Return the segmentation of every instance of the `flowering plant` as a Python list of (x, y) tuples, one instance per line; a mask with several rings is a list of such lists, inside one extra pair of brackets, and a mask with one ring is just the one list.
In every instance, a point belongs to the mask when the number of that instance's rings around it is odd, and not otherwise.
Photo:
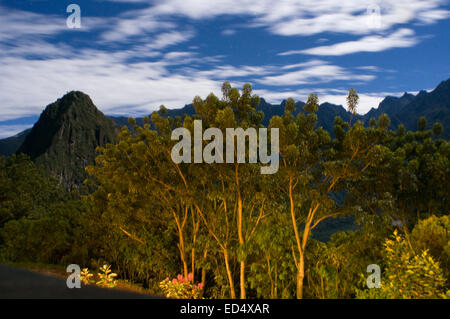
[(203, 283), (194, 284), (193, 279), (193, 274), (189, 273), (187, 278), (180, 274), (175, 278), (170, 281), (169, 277), (159, 283), (160, 287), (168, 298), (185, 299), (200, 299), (203, 287)]

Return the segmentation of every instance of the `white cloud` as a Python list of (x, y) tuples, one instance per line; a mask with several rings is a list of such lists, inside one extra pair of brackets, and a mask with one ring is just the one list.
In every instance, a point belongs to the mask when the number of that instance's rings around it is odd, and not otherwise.
[[(0, 94), (0, 119), (6, 120), (40, 113), (44, 106), (72, 90), (80, 90), (90, 95), (98, 107), (106, 114), (140, 115), (149, 113), (161, 104), (171, 108), (181, 107), (192, 100), (195, 95), (207, 96), (211, 91), (219, 95), (222, 81), (231, 79), (240, 84), (245, 81), (264, 83), (272, 86), (289, 85), (308, 83), (323, 83), (335, 80), (350, 80), (366, 81), (372, 79), (373, 75), (355, 74), (341, 67), (319, 60), (312, 60), (282, 67), (272, 65), (254, 66), (245, 65), (237, 66), (219, 64), (220, 57), (201, 57), (191, 51), (171, 51), (156, 57), (155, 61), (138, 61), (130, 62), (130, 58), (135, 56), (140, 47), (109, 53), (91, 49), (86, 49), (64, 55), (55, 54), (54, 58), (40, 59), (31, 59), (25, 56), (0, 56), (0, 86), (2, 90)], [(216, 63), (208, 69), (194, 67), (191, 62), (201, 63), (209, 60)], [(172, 68), (187, 63), (189, 67)]]
[(274, 72), (275, 68), (272, 66), (241, 66), (237, 67), (230, 65), (223, 65), (221, 66), (217, 66), (212, 69), (204, 71), (198, 71), (196, 75), (203, 76), (225, 80), (230, 78), (241, 77), (246, 77), (251, 76), (249, 77), (259, 76)]
[(298, 70), (286, 72), (278, 75), (272, 75), (264, 77), (260, 79), (256, 79), (256, 82), (272, 86), (288, 86), (305, 84), (324, 83), (338, 80), (355, 81), (370, 81), (376, 77), (372, 75), (360, 74), (354, 74), (339, 66), (329, 64), (325, 61), (313, 60), (314, 63), (299, 64), (303, 67)]
[(425, 24), (431, 24), (438, 20), (442, 20), (448, 18), (450, 15), (450, 11), (446, 10), (426, 10), (422, 12), (419, 12), (418, 19), (421, 22)]
[[(249, 16), (247, 27), (262, 27), (274, 34), (285, 36), (303, 35), (311, 35), (328, 32), (359, 35), (365, 35), (388, 30), (399, 25), (416, 22), (430, 24), (448, 17), (450, 12), (445, 7), (448, 0), (382, 0), (376, 1), (344, 0), (280, 0), (275, 3), (271, 0), (260, 0), (256, 2), (252, 0), (159, 0), (151, 2), (147, 8), (128, 12), (115, 22), (116, 26), (104, 35), (111, 40), (124, 40), (128, 37), (151, 31), (161, 25), (168, 23), (166, 27), (170, 27), (170, 23), (164, 20), (175, 16), (181, 16), (196, 20), (206, 20), (226, 15), (243, 16)], [(380, 18), (374, 17), (372, 9), (375, 5), (379, 7)], [(224, 29), (223, 34), (230, 34), (236, 30)]]
[[(105, 31), (102, 35), (102, 39), (105, 41), (122, 41), (126, 40), (131, 37), (141, 37), (146, 34), (155, 33), (164, 30), (175, 28), (176, 25), (172, 23), (161, 21), (153, 16), (141, 16), (137, 14), (136, 18), (131, 17), (129, 18), (115, 18), (105, 19), (105, 25), (106, 23), (110, 24), (109, 30)], [(127, 16), (131, 15), (127, 12)]]
[(147, 48), (152, 49), (161, 49), (187, 41), (193, 37), (194, 36), (194, 32), (190, 30), (188, 31), (181, 32), (177, 31), (174, 31), (158, 34), (150, 43), (146, 45)]
[(376, 35), (367, 36), (355, 41), (350, 41), (338, 43), (332, 45), (316, 47), (304, 50), (296, 50), (279, 53), (279, 55), (285, 55), (302, 54), (324, 56), (337, 56), (361, 52), (377, 52), (393, 48), (408, 47), (415, 45), (418, 41), (418, 39), (414, 37), (414, 30), (403, 28), (385, 37)]
[(1, 125), (0, 123), (0, 139), (1, 139), (13, 136), (31, 127), (33, 126), (29, 124), (27, 125)]
[(370, 66), (363, 66), (355, 67), (358, 69), (367, 71), (378, 72), (380, 71), (380, 68), (376, 66), (372, 66), (368, 65)]
[(385, 0), (374, 2), (355, 0), (340, 1), (336, 0), (282, 0), (275, 3), (271, 0), (261, 0), (257, 2), (249, 0), (166, 0), (157, 2), (155, 6), (149, 8), (146, 14), (165, 15), (179, 15), (186, 16), (192, 19), (209, 19), (222, 15), (248, 15), (252, 17), (251, 25), (268, 28), (272, 33), (280, 35), (311, 35), (329, 31), (354, 34), (367, 34), (374, 31), (373, 24), (369, 23), (374, 14), (370, 9), (374, 4), (379, 5), (380, 17), (380, 24), (375, 31), (387, 30), (396, 25), (419, 21), (426, 23), (433, 23), (448, 16), (449, 11), (441, 8), (447, 4), (446, 0)]
[[(268, 103), (279, 104), (281, 101), (290, 97), (297, 101), (306, 101), (310, 93), (314, 93), (318, 95), (319, 101), (321, 103), (327, 102), (338, 105), (342, 105), (346, 109), (346, 98), (348, 94), (348, 91), (344, 90), (324, 88), (313, 88), (307, 89), (292, 90), (280, 92), (275, 92), (267, 90), (255, 90), (256, 93), (263, 97)], [(358, 92), (359, 100), (357, 111), (360, 114), (366, 114), (372, 108), (377, 108), (380, 102), (387, 96), (400, 96), (404, 93), (394, 92), (387, 92), (365, 93)]]
[(291, 69), (305, 67), (316, 66), (325, 64), (328, 63), (322, 60), (315, 59), (305, 62), (301, 62), (301, 63), (285, 65), (280, 68), (284, 70), (288, 69)]
[(226, 29), (222, 31), (221, 34), (226, 36), (230, 36), (235, 34), (236, 32), (236, 30), (232, 29)]
[(7, 8), (0, 6), (0, 41), (10, 40), (28, 36), (47, 36), (56, 34), (63, 31), (68, 31), (65, 19), (57, 16), (47, 15), (12, 9)]
[(98, 107), (107, 114), (119, 114), (128, 115), (147, 114), (161, 104), (165, 104), (169, 107), (180, 107), (192, 100), (195, 95), (208, 95), (211, 91), (220, 92), (220, 83), (205, 76), (194, 74), (188, 75), (168, 72), (169, 62), (163, 60), (155, 62), (141, 62), (129, 64), (122, 63), (120, 56), (111, 55), (89, 51), (80, 56), (45, 60), (29, 60), (21, 58), (0, 58), (0, 86), (4, 93), (0, 94), (0, 119), (5, 120), (41, 113), (44, 106), (55, 100), (71, 90), (80, 90), (90, 95)]

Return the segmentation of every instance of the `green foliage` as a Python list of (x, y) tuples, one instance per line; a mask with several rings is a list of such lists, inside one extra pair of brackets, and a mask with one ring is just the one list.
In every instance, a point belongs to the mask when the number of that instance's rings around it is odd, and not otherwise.
[(387, 114), (384, 113), (379, 117), (378, 122), (378, 127), (384, 130), (385, 130), (389, 127), (390, 123), (390, 120)]
[(304, 109), (306, 112), (313, 113), (317, 112), (319, 107), (319, 102), (318, 98), (316, 94), (310, 94), (308, 97), (308, 98), (304, 107)]
[(422, 132), (423, 131), (425, 130), (427, 125), (427, 121), (425, 117), (423, 117), (423, 116), (419, 118), (417, 124), (417, 129)]
[(416, 254), (412, 252), (408, 244), (402, 236), (400, 236), (396, 229), (391, 239), (387, 239), (384, 244), (385, 250), (384, 257), (386, 266), (381, 284), (381, 288), (375, 288), (368, 290), (362, 290), (357, 293), (358, 298), (378, 298), (401, 299), (441, 298), (445, 297), (445, 284), (446, 280), (441, 267), (429, 254), (427, 250), (423, 250)]
[(282, 217), (280, 207), (273, 207), (274, 213), (262, 222), (260, 232), (257, 233), (254, 244), (250, 248), (253, 256), (248, 277), (251, 289), (255, 290), (257, 298), (295, 298), (295, 284), (292, 279), (292, 275), (296, 270), (295, 265), (292, 259), (292, 251), (290, 248), (294, 243), (291, 233), (291, 226), (288, 219)]
[(359, 97), (355, 89), (353, 88), (351, 88), (346, 99), (348, 108), (347, 109), (351, 114), (356, 115), (357, 111), (357, 106), (359, 99)]
[(437, 136), (441, 135), (443, 131), (443, 127), (442, 123), (438, 122), (437, 122), (435, 123), (434, 124), (432, 128), (433, 134), (433, 135)]
[(117, 282), (116, 281), (117, 273), (112, 273), (111, 266), (107, 264), (102, 265), (104, 266), (99, 267), (99, 272), (97, 272), (97, 281), (95, 280), (94, 275), (90, 272), (88, 268), (82, 268), (80, 275), (80, 280), (86, 285), (91, 284), (95, 284), (101, 287), (106, 288), (112, 288), (116, 287)]
[(82, 220), (82, 216), (86, 206), (81, 201), (67, 201), (69, 202), (57, 203), (44, 212), (23, 217), (19, 219), (10, 221), (3, 226), (0, 230), (0, 237), (2, 238), (3, 244), (0, 250), (2, 258), (14, 262), (36, 262), (58, 264), (67, 264), (74, 260), (81, 260), (85, 261), (88, 257), (86, 242), (83, 237), (85, 236), (85, 228)]
[(285, 108), (285, 112), (294, 112), (295, 110), (295, 102), (292, 98), (288, 98), (286, 101)]
[(83, 284), (87, 285), (95, 282), (92, 277), (95, 275), (91, 274), (88, 268), (83, 268), (81, 271), (80, 275), (80, 279), (83, 283)]
[(116, 285), (116, 281), (115, 277), (117, 277), (117, 273), (112, 273), (110, 265), (104, 264), (103, 266), (99, 268), (100, 272), (96, 273), (99, 279), (96, 283), (96, 285), (107, 288), (114, 288)]
[(434, 216), (421, 220), (416, 224), (411, 233), (411, 242), (416, 251), (423, 251), (427, 250), (429, 254), (433, 257), (433, 259), (439, 262), (446, 276), (447, 280), (449, 279), (450, 271), (450, 219), (448, 215), (440, 217)]
[(64, 195), (58, 187), (56, 181), (45, 176), (40, 168), (35, 165), (26, 155), (13, 155), (9, 157), (0, 157), (0, 229), (7, 221), (20, 219), (20, 217), (37, 215), (41, 214), (50, 208), (53, 203), (63, 200)]
[(392, 227), (387, 219), (379, 216), (365, 215), (361, 215), (357, 221), (361, 228), (355, 231), (341, 232), (335, 233), (327, 243), (312, 240), (310, 244), (310, 249), (307, 255), (307, 263), (309, 266), (306, 273), (306, 283), (305, 292), (307, 298), (332, 299), (336, 298), (340, 299), (351, 298), (355, 297), (355, 288), (360, 284), (360, 274), (365, 272), (368, 265), (373, 263), (383, 265), (383, 244)]

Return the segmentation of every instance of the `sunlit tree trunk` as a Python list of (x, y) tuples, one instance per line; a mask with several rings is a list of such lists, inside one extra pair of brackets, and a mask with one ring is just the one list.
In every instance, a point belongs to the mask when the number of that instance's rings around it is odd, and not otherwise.
[[(243, 253), (242, 249), (244, 245), (244, 240), (242, 227), (243, 211), (241, 194), (240, 190), (238, 170), (238, 165), (236, 165), (235, 174), (236, 183), (237, 191), (237, 198), (238, 220), (238, 234), (239, 244), (241, 249), (241, 253)], [(242, 260), (240, 262), (240, 299), (246, 299), (245, 278), (245, 259), (241, 255)]]
[(233, 279), (229, 263), (228, 249), (227, 251), (226, 247), (223, 251), (225, 262), (226, 270), (229, 282), (230, 290), (230, 295), (231, 299), (235, 299), (236, 297)]
[(297, 275), (296, 286), (297, 286), (296, 295), (298, 299), (301, 299), (303, 295), (303, 289), (304, 267), (304, 260), (302, 247), (295, 214), (295, 209), (293, 195), (293, 190), (294, 186), (292, 176), (289, 180), (289, 191), (290, 211), (292, 223), (293, 228), (297, 247), (298, 259), (296, 262), (297, 271)]
[(300, 254), (298, 263), (297, 280), (296, 294), (298, 300), (303, 298), (303, 292), (304, 272), (304, 256), (303, 254), (304, 253)]
[(183, 232), (185, 224), (187, 217), (187, 207), (186, 207), (184, 212), (183, 221), (181, 221), (178, 217), (174, 211), (173, 214), (177, 226), (179, 241), (178, 246), (180, 254), (180, 258), (183, 265), (183, 272), (185, 277), (189, 276), (188, 275), (188, 266), (186, 258), (186, 252), (185, 248)]

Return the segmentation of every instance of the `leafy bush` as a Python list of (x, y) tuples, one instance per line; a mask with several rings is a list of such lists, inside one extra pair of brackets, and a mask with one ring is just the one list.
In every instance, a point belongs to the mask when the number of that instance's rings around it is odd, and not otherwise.
[(180, 274), (175, 278), (170, 281), (168, 277), (163, 281), (160, 282), (160, 286), (163, 291), (168, 298), (184, 299), (198, 299), (201, 297), (203, 288), (203, 283), (193, 284), (193, 276), (191, 272), (187, 278)]
[(395, 230), (392, 238), (385, 241), (385, 260), (387, 265), (382, 277), (380, 289), (375, 288), (358, 291), (357, 297), (365, 299), (370, 298), (411, 299), (418, 299), (441, 298), (445, 298), (445, 284), (446, 280), (440, 265), (429, 255), (428, 250), (422, 250), (419, 254), (414, 254), (403, 237)]
[(97, 274), (100, 280), (95, 283), (100, 286), (109, 288), (113, 288), (116, 286), (116, 282), (115, 277), (117, 277), (117, 274), (112, 272), (110, 268), (112, 266), (105, 264), (101, 267), (100, 268), (100, 272)]
[(80, 274), (80, 278), (82, 282), (86, 285), (94, 282), (92, 278), (93, 276), (94, 275), (89, 272), (88, 268), (83, 268)]
[(86, 285), (95, 283), (97, 285), (106, 288), (114, 288), (116, 285), (116, 281), (115, 277), (117, 277), (117, 273), (112, 273), (110, 265), (104, 264), (103, 266), (99, 268), (100, 272), (97, 273), (98, 282), (94, 280), (94, 275), (90, 272), (88, 268), (83, 268), (80, 274), (80, 280)]
[(423, 250), (428, 249), (430, 254), (434, 260), (439, 261), (441, 267), (446, 275), (448, 281), (450, 274), (450, 216), (444, 216), (440, 217), (432, 216), (429, 218), (419, 221), (412, 231), (411, 236), (412, 245), (417, 249)]

